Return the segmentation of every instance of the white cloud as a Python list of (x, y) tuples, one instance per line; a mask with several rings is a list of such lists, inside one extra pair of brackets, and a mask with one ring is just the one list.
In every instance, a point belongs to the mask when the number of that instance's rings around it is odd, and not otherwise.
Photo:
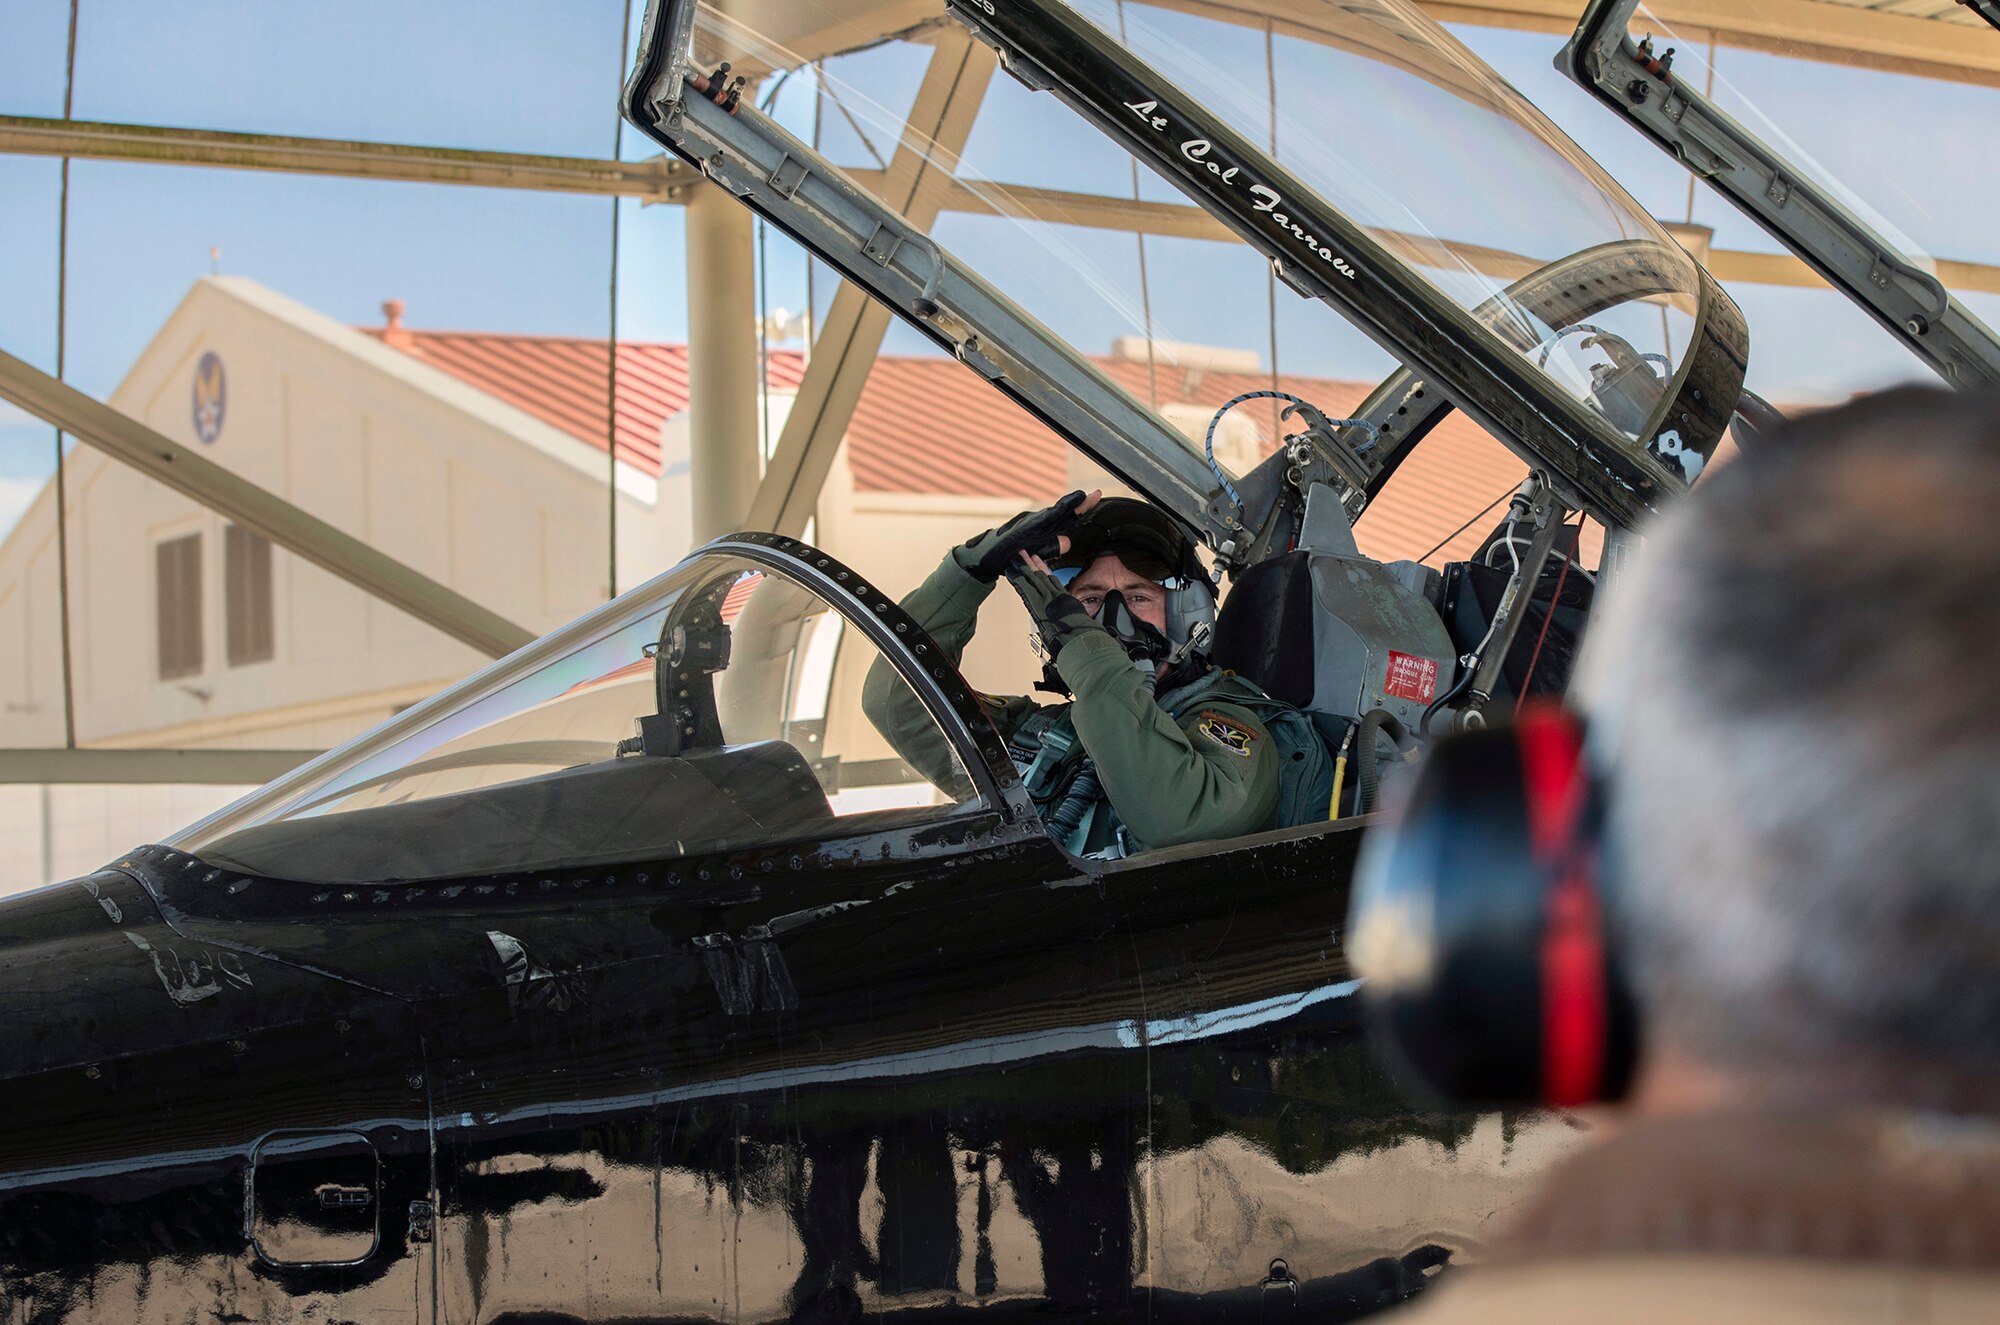
[(0, 538), (5, 538), (48, 480), (38, 478), (20, 477), (0, 477)]

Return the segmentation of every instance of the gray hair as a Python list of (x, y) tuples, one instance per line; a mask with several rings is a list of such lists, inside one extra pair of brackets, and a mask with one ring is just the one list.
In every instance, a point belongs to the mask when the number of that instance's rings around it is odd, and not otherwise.
[(1661, 1038), (1718, 1064), (1772, 1072), (1841, 1068), (1889, 1080), (1908, 1068), (1915, 1092), (1929, 1067), (1983, 1075), (2000, 1069), (2000, 398), (1908, 388), (1810, 416), (1724, 467), (1654, 526), (1632, 576), (1613, 591), (1582, 681), (1597, 754), (1610, 746), (1612, 876), (1646, 1024)]

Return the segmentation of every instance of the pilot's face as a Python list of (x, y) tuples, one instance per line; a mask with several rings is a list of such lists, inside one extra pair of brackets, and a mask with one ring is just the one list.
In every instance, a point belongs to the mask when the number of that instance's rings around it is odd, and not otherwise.
[(1093, 618), (1099, 614), (1106, 595), (1115, 590), (1121, 594), (1129, 610), (1136, 619), (1165, 633), (1166, 627), (1166, 590), (1160, 585), (1132, 571), (1115, 555), (1106, 554), (1096, 559), (1071, 582), (1069, 591)]

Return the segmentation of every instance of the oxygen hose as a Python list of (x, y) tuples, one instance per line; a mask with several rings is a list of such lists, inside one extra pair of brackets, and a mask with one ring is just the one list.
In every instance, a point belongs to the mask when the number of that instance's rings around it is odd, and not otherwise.
[(1453, 686), (1435, 698), (1424, 712), (1420, 726), (1421, 731), (1427, 738), (1430, 734), (1431, 724), (1437, 714), (1457, 701), (1471, 687), (1481, 656), (1476, 652), (1461, 661), (1461, 674)]
[(1357, 748), (1357, 784), (1356, 815), (1365, 814), (1376, 808), (1379, 789), (1379, 771), (1377, 765), (1376, 736), (1386, 731), (1400, 751), (1409, 741), (1409, 732), (1400, 720), (1386, 710), (1378, 708), (1372, 710), (1361, 719), (1355, 741)]
[(1048, 818), (1046, 826), (1050, 834), (1059, 841), (1064, 841), (1081, 825), (1089, 809), (1103, 794), (1093, 759), (1085, 758), (1062, 801)]

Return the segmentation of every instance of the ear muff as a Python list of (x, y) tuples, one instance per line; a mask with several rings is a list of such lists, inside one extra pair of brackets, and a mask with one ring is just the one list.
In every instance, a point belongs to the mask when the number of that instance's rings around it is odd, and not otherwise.
[(1584, 759), (1582, 727), (1559, 708), (1526, 708), (1517, 723), (1453, 735), (1433, 749), (1398, 820), (1374, 829), (1365, 845), (1349, 924), (1349, 957), (1364, 981), (1361, 997), (1378, 1056), (1405, 1085), (1448, 1103), (1485, 1107), (1570, 1106), (1620, 1097), (1629, 1084), (1636, 1054), (1636, 1016), (1616, 958), (1615, 936), (1600, 885), (1602, 794)]

